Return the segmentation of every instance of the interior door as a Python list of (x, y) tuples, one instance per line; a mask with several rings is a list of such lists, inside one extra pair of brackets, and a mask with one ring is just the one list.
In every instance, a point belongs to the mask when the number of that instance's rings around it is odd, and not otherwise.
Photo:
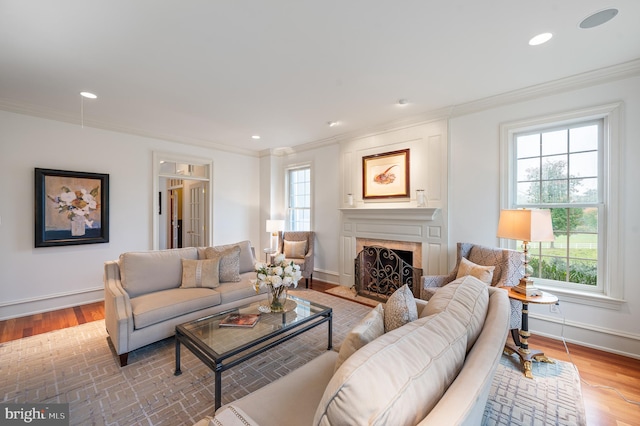
[(205, 209), (205, 184), (202, 182), (196, 182), (191, 185), (189, 189), (189, 197), (188, 214), (189, 228), (188, 232), (189, 240), (189, 246), (194, 247), (201, 247), (206, 245), (204, 239), (205, 231), (204, 227)]

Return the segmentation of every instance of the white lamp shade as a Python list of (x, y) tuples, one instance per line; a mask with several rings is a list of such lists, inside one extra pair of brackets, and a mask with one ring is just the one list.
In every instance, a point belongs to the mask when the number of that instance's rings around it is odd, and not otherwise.
[(554, 241), (555, 238), (553, 232), (550, 209), (518, 209), (516, 210), (501, 210), (498, 228), (497, 237), (530, 242)]
[(284, 220), (267, 220), (266, 223), (266, 231), (273, 234), (284, 230)]

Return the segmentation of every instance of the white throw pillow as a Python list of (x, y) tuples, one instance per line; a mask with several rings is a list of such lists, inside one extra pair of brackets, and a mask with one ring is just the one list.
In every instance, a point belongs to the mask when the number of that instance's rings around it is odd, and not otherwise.
[(418, 318), (417, 308), (413, 294), (407, 283), (394, 292), (387, 301), (384, 308), (384, 325), (385, 333), (400, 327)]
[(379, 304), (367, 314), (349, 333), (342, 344), (336, 362), (335, 369), (336, 371), (345, 360), (359, 349), (384, 334), (384, 310), (382, 304)]
[(493, 277), (495, 266), (484, 266), (476, 264), (472, 262), (465, 258), (462, 258), (459, 266), (458, 271), (456, 278), (459, 278), (470, 275), (475, 277), (486, 284), (491, 285)]

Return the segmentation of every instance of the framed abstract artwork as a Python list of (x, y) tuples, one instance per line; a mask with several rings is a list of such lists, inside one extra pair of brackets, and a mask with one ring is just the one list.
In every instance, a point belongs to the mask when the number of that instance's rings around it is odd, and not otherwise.
[(69, 171), (35, 168), (35, 247), (41, 247), (84, 244), (105, 243), (109, 241), (109, 175), (105, 174)]
[(363, 199), (394, 198), (400, 198), (409, 197), (410, 185), (410, 149), (406, 149), (367, 156), (362, 157), (363, 181)]

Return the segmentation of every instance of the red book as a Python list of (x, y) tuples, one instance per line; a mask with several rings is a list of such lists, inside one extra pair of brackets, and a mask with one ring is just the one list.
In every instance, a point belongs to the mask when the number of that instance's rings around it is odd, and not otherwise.
[(253, 327), (257, 323), (260, 318), (260, 314), (244, 314), (234, 313), (230, 314), (220, 321), (219, 326), (224, 327)]

